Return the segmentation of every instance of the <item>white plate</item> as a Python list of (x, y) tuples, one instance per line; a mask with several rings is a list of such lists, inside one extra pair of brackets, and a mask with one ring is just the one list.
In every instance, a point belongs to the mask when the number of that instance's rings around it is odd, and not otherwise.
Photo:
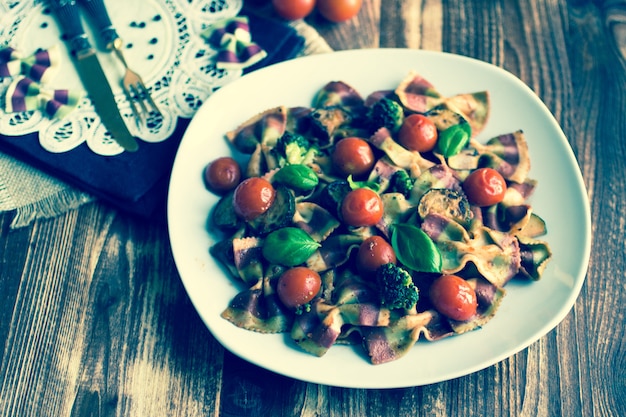
[[(184, 285), (195, 307), (211, 332), (224, 347), (247, 361), (280, 374), (306, 381), (328, 385), (358, 388), (390, 388), (423, 385), (451, 379), (483, 369), (520, 351), (553, 329), (570, 311), (582, 287), (590, 253), (590, 216), (587, 195), (577, 163), (566, 138), (548, 109), (528, 87), (510, 73), (484, 62), (450, 54), (415, 50), (379, 49), (347, 51), (301, 58), (256, 71), (220, 89), (205, 102), (193, 119), (183, 139), (175, 161), (169, 190), (168, 213), (169, 231), (174, 258)], [(207, 251), (216, 239), (206, 228), (208, 212), (218, 199), (204, 189), (202, 171), (205, 165), (217, 157), (231, 154), (223, 135), (258, 112), (277, 105), (308, 106), (316, 92), (330, 80), (346, 81), (364, 96), (376, 90), (394, 88), (411, 70), (415, 70), (432, 83), (444, 95), (489, 90), (492, 102), (490, 121), (478, 139), (485, 141), (495, 135), (523, 129), (529, 145), (532, 165), (530, 176), (540, 181), (531, 201), (536, 212), (546, 220), (549, 232), (546, 238), (555, 254), (541, 280), (530, 284), (512, 282), (507, 287), (508, 293), (494, 319), (477, 331), (431, 343), (419, 342), (404, 358), (382, 365), (371, 365), (357, 347), (335, 346), (322, 358), (314, 357), (286, 343), (286, 335), (264, 335), (240, 329), (219, 316), (238, 290)]]

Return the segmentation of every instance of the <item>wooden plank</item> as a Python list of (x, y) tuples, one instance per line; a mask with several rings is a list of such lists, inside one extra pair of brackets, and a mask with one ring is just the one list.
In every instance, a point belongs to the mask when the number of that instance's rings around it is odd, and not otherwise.
[(43, 409), (47, 415), (161, 415), (197, 416), (218, 415), (223, 350), (210, 335), (190, 303), (175, 269), (164, 229), (132, 221), (96, 205), (51, 220), (36, 222), (30, 229), (30, 242), (24, 246), (11, 248), (11, 257), (26, 252), (23, 266), (11, 270), (23, 272), (5, 283), (19, 281), (18, 290), (8, 304), (13, 306), (0, 373), (5, 376), (0, 393), (0, 415), (40, 416)]

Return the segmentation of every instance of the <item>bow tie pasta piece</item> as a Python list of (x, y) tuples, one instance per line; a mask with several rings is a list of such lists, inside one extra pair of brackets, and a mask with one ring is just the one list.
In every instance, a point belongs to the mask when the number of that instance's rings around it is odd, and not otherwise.
[(259, 62), (265, 58), (267, 54), (260, 46), (253, 41), (250, 32), (249, 21), (246, 16), (238, 16), (236, 17), (222, 20), (214, 23), (200, 34), (211, 46), (217, 50), (216, 65), (217, 69), (236, 70), (240, 70), (251, 66)]
[(442, 97), (432, 84), (414, 71), (411, 71), (403, 81), (396, 87), (395, 92), (401, 103), (409, 110), (420, 113), (424, 113), (442, 102)]
[(74, 110), (79, 104), (82, 98), (82, 94), (65, 89), (55, 90), (45, 88), (29, 78), (21, 76), (13, 81), (9, 86), (6, 93), (6, 105), (5, 109), (7, 113), (39, 110), (51, 118), (62, 119)]
[(55, 45), (47, 50), (38, 50), (33, 55), (24, 57), (23, 53), (11, 47), (0, 49), (0, 78), (16, 76), (20, 74), (33, 80), (33, 81), (45, 83), (50, 81), (57, 73), (59, 66), (61, 57), (61, 53), (58, 45)]

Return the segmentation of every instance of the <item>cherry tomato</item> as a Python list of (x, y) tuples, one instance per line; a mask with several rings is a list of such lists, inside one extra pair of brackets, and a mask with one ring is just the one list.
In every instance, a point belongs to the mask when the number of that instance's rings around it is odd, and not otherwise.
[(470, 203), (477, 205), (481, 207), (490, 206), (498, 203), (502, 201), (506, 192), (507, 186), (505, 180), (499, 172), (491, 168), (479, 168), (470, 174), (463, 183), (463, 189)]
[(388, 263), (396, 264), (397, 260), (395, 252), (391, 245), (381, 236), (371, 236), (363, 241), (358, 250), (356, 261), (357, 267), (362, 274), (369, 275), (373, 275), (379, 267)]
[(398, 136), (399, 142), (408, 149), (420, 152), (427, 152), (432, 150), (437, 143), (438, 135), (437, 129), (433, 121), (426, 117), (420, 114), (412, 114), (406, 117), (399, 131)]
[(433, 282), (429, 291), (429, 297), (436, 310), (447, 317), (454, 320), (461, 321), (466, 321), (476, 314), (477, 308), (477, 300), (475, 291), (464, 279), (455, 275), (442, 275)]
[(234, 191), (233, 200), (233, 204), (235, 212), (246, 221), (251, 220), (259, 216), (268, 210), (275, 198), (275, 190), (271, 183), (264, 179), (259, 177), (251, 177), (241, 182)]
[(283, 18), (289, 20), (294, 20), (303, 18), (310, 14), (314, 8), (316, 1), (314, 0), (272, 0), (273, 7), (277, 14)]
[(383, 203), (379, 195), (369, 188), (358, 188), (349, 192), (344, 198), (341, 205), (341, 214), (344, 222), (351, 226), (359, 227), (364, 226), (371, 226), (376, 224), (383, 217)]
[(239, 184), (241, 177), (241, 170), (237, 162), (232, 157), (221, 157), (208, 164), (205, 170), (204, 175), (205, 182), (208, 188), (214, 192), (221, 193), (234, 189)]
[(355, 137), (349, 137), (340, 140), (336, 143), (331, 156), (334, 167), (342, 174), (347, 176), (350, 175), (359, 176), (368, 173), (374, 165), (375, 159), (372, 149), (368, 143), (363, 139)]
[(282, 303), (289, 308), (297, 308), (309, 302), (319, 293), (321, 286), (321, 279), (318, 273), (306, 267), (294, 267), (286, 271), (279, 277), (277, 285), (277, 294)]
[(341, 22), (352, 18), (358, 13), (362, 5), (362, 0), (318, 0), (317, 7), (320, 14), (331, 22)]

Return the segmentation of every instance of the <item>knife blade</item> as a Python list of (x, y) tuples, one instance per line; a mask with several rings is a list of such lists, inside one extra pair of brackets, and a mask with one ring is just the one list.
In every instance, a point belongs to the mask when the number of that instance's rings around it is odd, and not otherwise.
[(114, 95), (94, 49), (91, 45), (83, 29), (77, 5), (75, 0), (49, 0), (72, 53), (74, 65), (85, 88), (103, 124), (117, 143), (127, 151), (135, 151), (139, 148), (137, 141), (129, 131), (118, 109)]

